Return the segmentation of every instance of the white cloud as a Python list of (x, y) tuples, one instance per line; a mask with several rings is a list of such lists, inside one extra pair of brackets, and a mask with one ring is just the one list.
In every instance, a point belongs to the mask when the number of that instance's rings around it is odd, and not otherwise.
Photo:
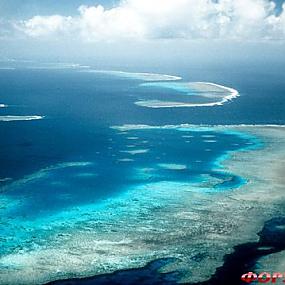
[(28, 35), (32, 37), (37, 37), (58, 34), (69, 33), (74, 25), (74, 19), (71, 17), (65, 17), (58, 15), (53, 15), (51, 16), (36, 16), (32, 18), (27, 21), (22, 22), (22, 26), (17, 26)]
[(245, 39), (285, 39), (285, 3), (281, 14), (275, 15), (275, 4), (268, 0), (221, 0), (217, 1), (205, 0), (124, 0), (117, 6), (107, 10), (102, 6), (80, 6), (78, 10), (78, 16), (69, 17), (57, 15), (47, 16), (36, 16), (18, 24), (18, 28), (26, 34), (33, 37), (66, 36), (88, 41), (109, 41), (125, 39), (180, 38), (192, 39), (197, 38)]

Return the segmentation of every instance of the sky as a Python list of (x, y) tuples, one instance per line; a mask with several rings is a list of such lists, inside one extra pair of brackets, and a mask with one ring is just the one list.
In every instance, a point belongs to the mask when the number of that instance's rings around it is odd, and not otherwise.
[[(77, 8), (82, 5), (92, 6), (101, 5), (108, 8), (116, 6), (119, 2), (119, 0), (41, 0), (43, 1), (35, 0), (0, 0), (0, 17), (8, 19), (14, 18), (13, 19), (19, 18), (18, 19), (31, 17), (35, 15), (48, 15), (52, 14), (73, 15), (77, 14)], [(276, 0), (274, 1), (277, 6), (277, 11), (281, 10), (283, 0)]]
[(31, 17), (35, 15), (49, 15), (54, 14), (71, 15), (75, 15), (77, 12), (77, 8), (82, 5), (90, 5), (88, 6), (97, 5), (103, 5), (106, 7), (111, 7), (116, 4), (117, 0), (39, 0), (0, 0), (0, 17), (8, 19), (25, 19)]
[(111, 56), (118, 57), (122, 56), (127, 59), (126, 54), (141, 56), (146, 54), (167, 53), (165, 49), (166, 44), (172, 50), (180, 49), (182, 53), (197, 49), (209, 54), (209, 49), (221, 49), (227, 52), (233, 48), (234, 53), (239, 46), (250, 51), (260, 50), (264, 47), (281, 56), (281, 52), (285, 42), (285, 0), (131, 0), (34, 0), (0, 0), (0, 57), (26, 57), (37, 56), (48, 57), (53, 55), (74, 57), (75, 55), (105, 57)]

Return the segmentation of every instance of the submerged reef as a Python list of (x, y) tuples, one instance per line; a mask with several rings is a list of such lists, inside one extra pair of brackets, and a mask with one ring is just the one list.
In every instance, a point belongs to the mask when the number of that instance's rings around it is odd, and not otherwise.
[[(285, 248), (285, 218), (277, 217), (266, 222), (262, 230), (259, 234), (260, 238), (258, 242), (247, 243), (235, 246), (233, 252), (224, 256), (224, 263), (215, 273), (211, 278), (205, 281), (194, 283), (188, 282), (182, 284), (195, 285), (238, 285), (245, 284), (241, 281), (241, 277), (244, 273), (256, 270), (262, 272), (267, 271), (259, 265), (261, 258), (269, 258), (274, 254), (281, 252), (284, 256)], [(111, 274), (104, 275), (87, 278), (63, 280), (48, 283), (47, 285), (88, 285), (127, 284), (158, 285), (162, 285), (166, 284), (171, 285), (179, 284), (181, 273), (177, 272), (160, 273), (164, 266), (176, 260), (170, 258), (151, 262), (142, 268), (118, 271)], [(266, 272), (278, 272), (276, 264)]]
[[(139, 86), (142, 88), (155, 88), (163, 92), (172, 91), (177, 92), (173, 96), (174, 98), (170, 100), (170, 98), (167, 100), (163, 99), (157, 100), (159, 99), (138, 100), (135, 104), (140, 106), (152, 108), (166, 108), (189, 107), (205, 107), (220, 106), (240, 96), (237, 90), (224, 86), (213, 83), (205, 82), (191, 82), (187, 83), (183, 82), (152, 82), (150, 83), (144, 83)], [(175, 101), (175, 98), (180, 99), (180, 101)]]
[[(111, 160), (106, 163), (106, 155), (102, 153), (108, 170), (110, 165), (117, 165), (115, 169), (125, 169), (119, 174), (127, 176), (113, 177), (111, 172), (102, 173), (102, 167), (96, 166), (96, 160), (57, 165), (45, 169), (32, 176), (20, 181), (12, 181), (5, 185), (1, 197), (5, 206), (1, 211), (5, 219), (1, 224), (6, 231), (2, 238), (3, 244), (0, 260), (0, 284), (41, 284), (56, 280), (78, 278), (111, 273), (116, 271), (147, 266), (146, 271), (153, 273), (159, 282), (200, 283), (210, 279), (225, 262), (224, 257), (233, 253), (236, 245), (258, 243), (257, 233), (261, 231), (265, 222), (276, 216), (284, 216), (284, 182), (280, 174), (283, 170), (284, 164), (285, 129), (280, 127), (252, 126), (221, 126), (209, 127), (184, 125), (155, 127), (145, 126), (124, 126), (115, 130), (112, 149), (106, 148)], [(125, 184), (121, 184), (122, 191), (104, 193), (99, 198), (94, 194), (90, 202), (90, 191), (102, 176), (107, 181), (111, 178), (118, 183), (123, 180)], [(30, 208), (30, 192), (31, 186), (34, 194), (35, 189), (44, 189), (46, 195), (39, 194), (38, 198), (46, 197), (54, 209), (46, 211)], [(137, 137), (142, 138), (130, 149), (147, 149), (150, 151), (134, 154), (120, 152), (125, 145), (125, 137)], [(91, 179), (95, 184), (87, 184), (77, 197), (77, 179)], [(166, 138), (168, 134), (175, 139), (176, 145), (169, 141), (172, 147), (168, 147)], [(187, 155), (179, 150), (193, 148)], [(63, 184), (73, 179), (74, 189), (68, 184)], [(144, 148), (139, 145), (144, 141), (148, 142)], [(129, 273), (119, 273), (122, 278)], [(214, 153), (209, 157), (207, 149)], [(67, 205), (75, 200), (77, 204)], [(100, 154), (95, 158), (100, 162)], [(52, 188), (47, 182), (54, 183)], [(123, 143), (116, 147), (121, 139)], [(89, 172), (96, 175), (84, 175)], [(46, 188), (38, 187), (47, 184)], [(54, 194), (48, 189), (54, 189)], [(64, 181), (58, 178), (65, 177)], [(210, 143), (206, 140), (216, 141)]]

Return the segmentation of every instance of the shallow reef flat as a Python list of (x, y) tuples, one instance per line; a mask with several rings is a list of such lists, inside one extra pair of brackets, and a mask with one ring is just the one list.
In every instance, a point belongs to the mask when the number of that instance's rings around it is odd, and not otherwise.
[(0, 123), (2, 120), (2, 122), (19, 121), (24, 121), (39, 120), (45, 118), (42, 116), (0, 116)]
[(185, 82), (182, 77), (173, 75), (150, 73), (140, 73), (121, 71), (88, 69), (80, 70), (78, 71), (81, 72), (92, 74), (92, 73), (98, 76), (110, 76), (125, 80), (134, 80), (142, 83), (138, 84), (135, 89), (137, 100), (133, 103), (141, 107), (154, 108), (178, 108), (183, 107), (183, 108), (220, 106), (233, 100), (240, 96), (238, 91), (233, 88), (210, 82)]
[[(107, 198), (97, 206), (91, 204), (72, 208), (57, 214), (42, 217), (40, 223), (46, 226), (41, 228), (40, 234), (34, 233), (34, 238), (29, 239), (11, 252), (0, 256), (0, 284), (41, 284), (54, 280), (91, 276), (113, 272), (119, 270), (140, 267), (154, 260), (165, 258), (172, 259), (162, 267), (161, 272), (180, 272), (180, 283), (191, 282), (201, 282), (210, 278), (217, 268), (223, 265), (225, 255), (231, 253), (236, 245), (249, 242), (255, 242), (259, 239), (257, 233), (262, 229), (265, 222), (273, 217), (284, 215), (284, 170), (285, 128), (276, 126), (199, 126), (184, 125), (159, 127), (163, 129), (175, 128), (179, 129), (187, 134), (187, 130), (196, 131), (209, 131), (220, 133), (231, 133), (246, 137), (257, 137), (261, 143), (256, 148), (250, 145), (235, 152), (230, 152), (216, 163), (216, 168), (220, 169), (222, 163), (224, 171), (240, 176), (248, 182), (226, 191), (212, 190), (219, 179), (215, 177), (207, 177), (206, 182), (199, 180), (189, 183), (181, 181), (156, 181), (130, 187), (115, 197)], [(124, 126), (119, 129), (123, 132), (129, 132), (138, 128), (150, 128), (147, 126)], [(185, 171), (185, 167), (180, 165), (161, 165), (174, 171)], [(33, 233), (32, 226), (38, 221), (34, 220), (23, 225)], [(152, 168), (144, 169), (143, 174), (151, 173)]]
[(142, 99), (134, 103), (140, 106), (152, 108), (166, 108), (189, 107), (201, 107), (220, 106), (240, 96), (239, 95), (238, 91), (232, 88), (213, 83), (207, 82), (170, 82), (163, 81), (165, 82), (149, 82), (140, 84), (140, 88), (153, 88), (153, 90), (158, 88), (166, 92), (170, 90), (178, 92), (179, 95), (184, 95), (184, 100), (180, 101), (176, 101), (175, 96), (171, 101), (166, 99), (162, 100), (151, 99), (145, 100)]
[(181, 80), (182, 78), (178, 76), (168, 75), (164, 74), (146, 73), (141, 73), (129, 72), (121, 71), (105, 70), (101, 70), (87, 69), (80, 72), (84, 72), (109, 75), (119, 77), (124, 79), (124, 78), (136, 80), (149, 81), (172, 81)]

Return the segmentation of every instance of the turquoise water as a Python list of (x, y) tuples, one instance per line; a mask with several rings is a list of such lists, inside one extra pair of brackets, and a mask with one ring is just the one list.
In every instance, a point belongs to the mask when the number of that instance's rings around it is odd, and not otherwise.
[[(243, 178), (223, 170), (221, 162), (228, 153), (251, 147), (257, 146), (256, 141), (252, 138), (236, 133), (207, 130), (181, 128), (177, 127), (169, 129), (157, 128), (135, 129), (122, 131), (113, 129), (109, 131), (108, 143), (98, 151), (81, 156), (77, 161), (66, 161), (43, 168), (21, 179), (9, 183), (2, 187), (1, 198), (2, 202), (1, 215), (2, 219), (1, 228), (1, 239), (4, 243), (1, 247), (1, 254), (7, 254), (26, 246), (31, 240), (36, 239), (45, 242), (44, 236), (45, 228), (52, 230), (53, 224), (73, 224), (82, 219), (81, 215), (70, 217), (70, 214), (62, 217), (61, 213), (75, 208), (79, 211), (88, 205), (95, 208), (101, 205), (104, 200), (119, 197), (127, 190), (140, 188), (159, 183), (181, 183), (183, 187), (201, 183), (214, 191), (225, 191), (238, 188), (246, 182)], [(47, 219), (52, 221), (52, 226), (46, 223)], [(166, 197), (171, 193), (165, 193)]]
[[(192, 104), (193, 107), (198, 106), (205, 104), (212, 104), (221, 102), (225, 97), (231, 95), (230, 91), (220, 86), (220, 88), (216, 88), (212, 85), (197, 83), (195, 84), (187, 82), (175, 82), (149, 82), (140, 84), (140, 92), (143, 92), (143, 97), (142, 101), (145, 102), (145, 106), (152, 106), (152, 102), (158, 101), (165, 105), (168, 102), (175, 102), (182, 103), (182, 106), (187, 107), (187, 104)], [(139, 100), (137, 103), (143, 105)], [(171, 107), (174, 104), (170, 104)]]
[[(51, 243), (54, 248), (91, 222), (96, 221), (96, 226), (92, 225), (92, 233), (100, 235), (105, 231), (110, 231), (111, 226), (122, 220), (128, 220), (133, 229), (132, 237), (140, 236), (143, 229), (149, 221), (141, 218), (150, 205), (156, 209), (167, 209), (169, 204), (182, 205), (188, 196), (201, 195), (206, 199), (215, 193), (235, 190), (247, 183), (245, 179), (227, 171), (223, 166), (223, 161), (229, 158), (232, 153), (262, 147), (262, 143), (257, 138), (225, 128), (180, 125), (197, 121), (208, 125), (214, 112), (218, 116), (226, 116), (228, 108), (238, 100), (219, 107), (209, 107), (199, 119), (199, 108), (189, 108), (179, 111), (171, 109), (165, 110), (152, 110), (136, 105), (137, 100), (148, 100), (154, 97), (166, 99), (173, 98), (179, 102), (180, 91), (190, 96), (189, 89), (179, 83), (166, 83), (172, 88), (165, 88), (165, 83), (145, 83), (145, 81), (162, 80), (176, 81), (180, 78), (137, 74), (130, 76), (104, 73), (84, 72), (78, 70), (20, 69), (0, 71), (0, 102), (8, 106), (0, 108), (0, 116), (43, 116), (38, 120), (0, 121), (1, 140), (0, 157), (1, 162), (0, 175), (0, 244), (0, 268), (4, 273), (10, 270), (19, 270), (25, 266), (9, 258), (10, 254), (18, 256), (35, 251), (44, 251)], [(129, 229), (121, 228), (127, 239)], [(206, 97), (194, 99), (202, 103)], [(193, 206), (201, 201), (190, 200)], [(143, 127), (138, 124), (147, 124), (154, 127)], [(165, 94), (165, 89), (171, 89), (170, 93)], [(236, 123), (235, 119), (228, 119), (232, 123)], [(132, 124), (128, 128), (123, 124)], [(139, 257), (144, 258), (144, 253)]]

